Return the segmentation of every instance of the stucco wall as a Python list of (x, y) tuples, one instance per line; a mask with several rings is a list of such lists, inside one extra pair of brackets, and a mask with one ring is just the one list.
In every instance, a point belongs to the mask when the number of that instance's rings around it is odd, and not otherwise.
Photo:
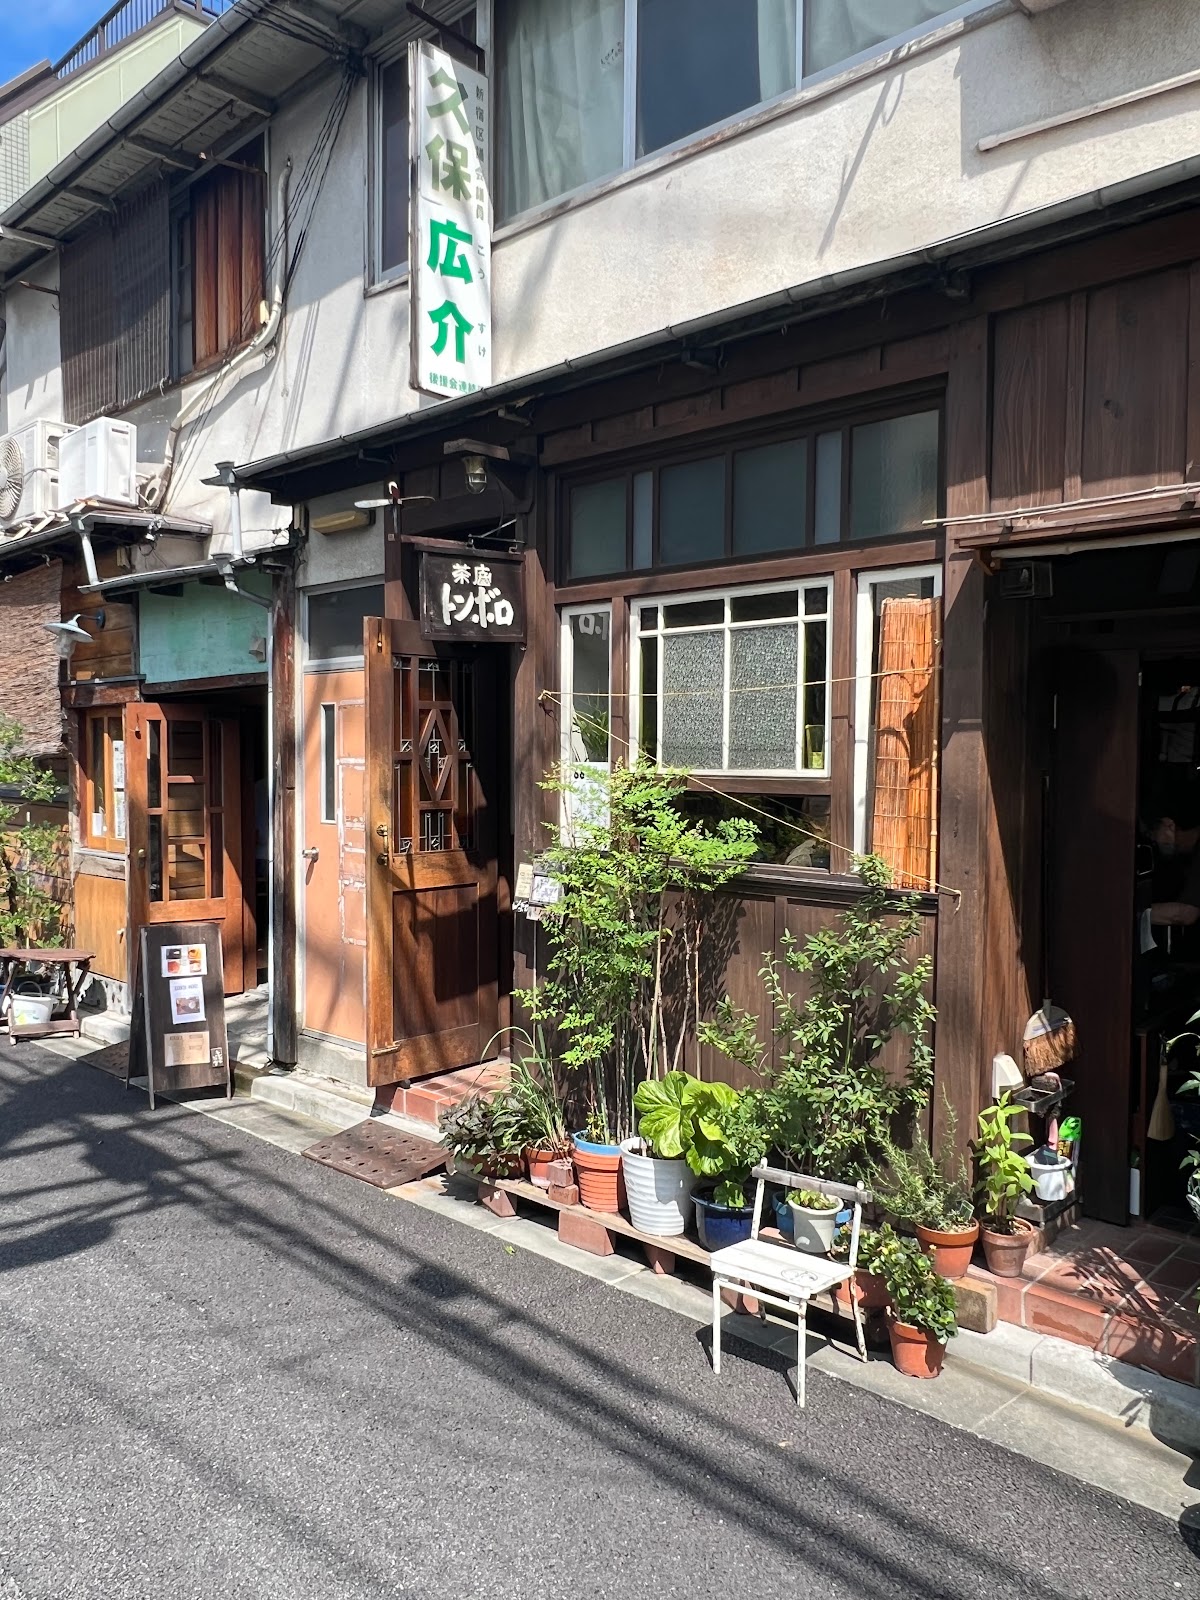
[[(978, 140), (1048, 115), (1072, 111), (1200, 69), (1200, 7), (1188, 0), (1071, 0), (1033, 21), (1002, 2), (898, 52), (899, 59), (851, 71), (731, 137), (714, 139), (701, 151), (661, 158), (552, 217), (503, 229), (494, 252), (495, 378), (503, 381), (842, 272), (853, 271), (1180, 162), (1200, 153), (1200, 85), (1186, 86), (981, 154)], [(436, 402), (408, 387), (408, 308), (404, 283), (366, 292), (368, 95), (361, 86), (352, 103), (308, 232), (275, 358), (224, 383), (203, 424), (185, 433), (170, 504), (177, 513), (213, 521), (223, 543), (228, 525), (227, 497), (198, 484), (221, 458), (244, 461), (361, 429)], [(16, 288), (10, 295), (9, 428), (60, 407), (54, 301)], [(275, 119), (268, 144), (273, 183), (288, 156), (299, 174), (337, 83), (331, 78)], [(158, 461), (170, 421), (195, 388), (189, 384), (135, 409), (141, 460)], [(242, 516), (249, 544), (272, 538), (290, 512), (245, 496)]]

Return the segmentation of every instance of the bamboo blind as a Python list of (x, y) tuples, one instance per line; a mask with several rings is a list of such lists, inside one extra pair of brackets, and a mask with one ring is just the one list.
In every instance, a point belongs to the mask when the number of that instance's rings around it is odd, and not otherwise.
[(937, 826), (936, 814), (939, 699), (937, 664), (941, 607), (938, 599), (886, 598), (880, 608), (875, 744), (872, 850), (889, 864), (897, 887), (926, 889), (936, 880)]

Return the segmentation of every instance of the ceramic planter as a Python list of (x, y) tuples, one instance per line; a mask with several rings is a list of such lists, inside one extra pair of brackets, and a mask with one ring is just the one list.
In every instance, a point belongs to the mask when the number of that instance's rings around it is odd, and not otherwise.
[(859, 1269), (853, 1279), (835, 1286), (834, 1295), (838, 1305), (849, 1314), (856, 1299), (863, 1314), (884, 1310), (888, 1303), (888, 1294), (885, 1280), (877, 1274)]
[(916, 1225), (916, 1236), (922, 1247), (931, 1254), (935, 1272), (945, 1279), (955, 1280), (964, 1276), (970, 1264), (974, 1246), (979, 1236), (979, 1223), (974, 1218), (968, 1228), (953, 1230), (938, 1230)]
[(788, 1239), (793, 1239), (793, 1220), (789, 1204), (783, 1195), (775, 1194), (772, 1202), (777, 1228)]
[(946, 1347), (931, 1334), (889, 1316), (888, 1328), (894, 1362), (899, 1372), (907, 1376), (926, 1379), (937, 1377), (942, 1369)]
[(1026, 1157), (1039, 1199), (1048, 1202), (1058, 1201), (1066, 1197), (1073, 1190), (1073, 1176), (1071, 1159), (1056, 1154), (1043, 1156), (1041, 1160), (1033, 1153)]
[(1020, 1277), (1025, 1258), (1033, 1238), (1032, 1227), (1018, 1218), (1013, 1233), (998, 1232), (984, 1226), (982, 1230), (982, 1240), (988, 1268), (994, 1275), (1008, 1277)]
[(807, 1207), (788, 1201), (793, 1221), (793, 1237), (796, 1248), (806, 1253), (825, 1256), (830, 1251), (837, 1226), (838, 1209), (817, 1209)]
[(750, 1237), (753, 1214), (752, 1208), (731, 1208), (717, 1204), (710, 1196), (694, 1195), (693, 1199), (699, 1239), (705, 1249), (713, 1251), (744, 1241)]
[(472, 1161), (460, 1156), (454, 1156), (455, 1170), (484, 1182), (519, 1177), (523, 1169), (523, 1156), (517, 1152), (507, 1153), (496, 1152), (484, 1157), (480, 1157)]
[(624, 1206), (626, 1199), (621, 1147), (615, 1144), (599, 1143), (587, 1140), (581, 1132), (573, 1136), (575, 1166), (581, 1203), (585, 1208), (616, 1215)]
[(685, 1159), (663, 1159), (644, 1154), (644, 1141), (635, 1137), (621, 1143), (622, 1162), (630, 1219), (640, 1231), (656, 1236), (676, 1236), (684, 1233), (690, 1213), (692, 1192), (697, 1181)]
[(530, 1147), (524, 1152), (530, 1181), (537, 1187), (545, 1189), (550, 1187), (551, 1179), (549, 1168), (556, 1158), (556, 1152), (548, 1148)]

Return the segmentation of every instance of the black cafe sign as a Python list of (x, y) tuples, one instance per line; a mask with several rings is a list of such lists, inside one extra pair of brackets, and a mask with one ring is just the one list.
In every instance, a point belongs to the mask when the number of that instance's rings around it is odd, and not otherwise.
[(522, 558), (468, 549), (452, 554), (421, 552), (420, 587), (421, 633), (432, 639), (480, 641), (504, 644), (525, 641), (525, 620)]

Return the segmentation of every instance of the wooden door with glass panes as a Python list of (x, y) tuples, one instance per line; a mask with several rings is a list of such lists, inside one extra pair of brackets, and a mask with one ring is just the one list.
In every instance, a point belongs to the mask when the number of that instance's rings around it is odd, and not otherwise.
[(479, 1062), (496, 1037), (498, 1017), (498, 788), (497, 723), (501, 682), (508, 680), (498, 647), (435, 649), (411, 623), (369, 618), (366, 625), (368, 932), (367, 969), (368, 1082), (381, 1085)]
[(238, 721), (191, 705), (139, 703), (129, 707), (126, 740), (131, 928), (135, 941), (141, 925), (178, 921), (212, 921), (221, 925), (225, 993), (242, 993), (245, 968), (241, 835), (242, 804)]

